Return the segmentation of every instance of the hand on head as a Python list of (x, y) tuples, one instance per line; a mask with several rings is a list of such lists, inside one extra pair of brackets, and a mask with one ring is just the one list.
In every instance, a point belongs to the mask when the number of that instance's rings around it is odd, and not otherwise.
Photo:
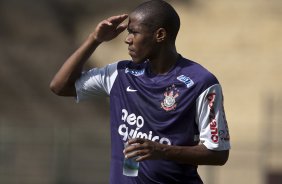
[(97, 41), (100, 42), (109, 41), (115, 38), (116, 37), (127, 28), (127, 24), (120, 24), (129, 16), (126, 14), (122, 14), (124, 15), (119, 15), (110, 17), (100, 22), (97, 26), (95, 30), (92, 34), (91, 36)]

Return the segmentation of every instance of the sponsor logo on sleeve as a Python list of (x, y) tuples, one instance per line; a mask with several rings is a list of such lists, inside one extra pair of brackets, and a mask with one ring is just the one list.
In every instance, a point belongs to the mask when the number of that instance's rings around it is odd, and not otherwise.
[(226, 130), (219, 130), (219, 135), (220, 139), (225, 141), (229, 141), (230, 139), (228, 128), (224, 129)]
[(194, 85), (194, 84), (193, 80), (189, 78), (190, 77), (183, 75), (181, 75), (177, 77), (177, 79), (185, 84), (187, 88), (189, 88)]
[(207, 95), (209, 110), (210, 108), (209, 121), (209, 125), (211, 132), (211, 139), (214, 143), (218, 143), (219, 139), (218, 131), (218, 127), (216, 119), (216, 113), (214, 107), (214, 103), (216, 95), (215, 93), (211, 93)]

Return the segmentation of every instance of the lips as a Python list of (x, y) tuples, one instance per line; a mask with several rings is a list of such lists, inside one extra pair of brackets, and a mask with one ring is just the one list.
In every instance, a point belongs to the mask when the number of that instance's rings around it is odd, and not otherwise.
[(133, 49), (129, 48), (128, 49), (129, 55), (131, 56), (135, 54), (135, 51)]

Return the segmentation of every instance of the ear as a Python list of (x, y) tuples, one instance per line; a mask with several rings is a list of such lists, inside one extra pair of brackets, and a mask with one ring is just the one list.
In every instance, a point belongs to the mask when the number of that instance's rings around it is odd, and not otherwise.
[(167, 38), (167, 32), (164, 28), (160, 28), (158, 29), (157, 29), (155, 33), (156, 33), (156, 39), (157, 43), (159, 43), (164, 42)]

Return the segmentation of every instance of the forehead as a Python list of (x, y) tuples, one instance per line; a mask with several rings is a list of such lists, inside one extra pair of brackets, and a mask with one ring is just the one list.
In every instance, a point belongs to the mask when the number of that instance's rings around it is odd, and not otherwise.
[(145, 16), (143, 14), (139, 13), (134, 13), (134, 12), (130, 14), (129, 17), (128, 28), (148, 29), (148, 28)]
[(137, 12), (131, 12), (133, 13), (129, 14), (129, 19), (141, 21), (144, 19), (145, 15), (143, 13)]

